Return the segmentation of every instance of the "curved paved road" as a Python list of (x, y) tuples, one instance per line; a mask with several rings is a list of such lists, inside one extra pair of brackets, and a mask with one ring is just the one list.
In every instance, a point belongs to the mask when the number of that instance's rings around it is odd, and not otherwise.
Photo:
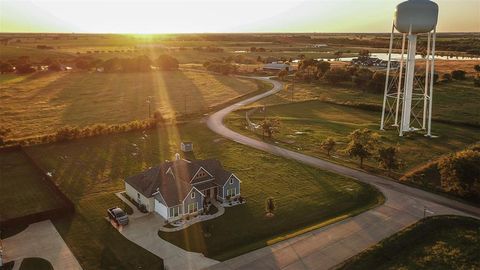
[(237, 109), (280, 91), (283, 87), (281, 83), (267, 78), (256, 78), (271, 82), (274, 86), (272, 90), (234, 104), (215, 113), (208, 118), (207, 124), (210, 129), (223, 136), (239, 143), (276, 155), (295, 160), (322, 169), (334, 172), (373, 185), (383, 193), (386, 199), (385, 204), (356, 216), (320, 229), (305, 234), (240, 256), (213, 266), (208, 269), (329, 269), (383, 239), (416, 222), (424, 216), (424, 208), (428, 209), (427, 215), (455, 214), (480, 218), (480, 209), (469, 205), (418, 189), (397, 183), (386, 178), (367, 173), (279, 147), (234, 132), (223, 125), (223, 120), (226, 115)]

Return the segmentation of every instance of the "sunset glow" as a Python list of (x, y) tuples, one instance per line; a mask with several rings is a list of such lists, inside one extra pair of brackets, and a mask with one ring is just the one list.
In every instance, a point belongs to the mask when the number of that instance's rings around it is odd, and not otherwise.
[[(388, 32), (394, 8), (400, 1), (369, 0), (360, 1), (354, 0), (285, 1), (273, 1), (269, 0), (253, 1), (138, 1), (127, 0), (119, 2), (110, 0), (90, 1), (67, 0), (63, 1), (37, 0), (0, 0), (1, 22), (0, 27), (1, 32), (67, 32), (90, 33), (198, 33), (221, 32)], [(438, 31), (447, 32), (480, 31), (480, 2), (475, 0), (456, 1), (450, 0), (437, 0), (441, 10)]]

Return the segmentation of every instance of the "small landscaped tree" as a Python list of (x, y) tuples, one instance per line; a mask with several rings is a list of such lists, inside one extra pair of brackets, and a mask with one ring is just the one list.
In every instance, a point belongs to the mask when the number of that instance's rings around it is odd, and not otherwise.
[(364, 159), (370, 157), (375, 149), (378, 142), (379, 134), (375, 133), (370, 130), (365, 128), (361, 130), (359, 129), (355, 130), (348, 136), (349, 142), (345, 150), (347, 154), (351, 157), (356, 157), (360, 159), (360, 166), (362, 169)]
[(288, 69), (286, 68), (284, 69), (282, 69), (278, 74), (278, 76), (283, 82), (288, 74)]
[(270, 217), (274, 215), (274, 212), (276, 208), (275, 203), (273, 197), (268, 197), (266, 201), (266, 215)]
[(275, 119), (265, 119), (261, 124), (263, 134), (266, 134), (268, 138), (272, 138), (274, 134), (279, 133), (280, 123), (280, 121), (279, 120), (274, 118)]
[(330, 156), (331, 151), (333, 151), (336, 145), (336, 143), (334, 139), (330, 137), (328, 137), (328, 138), (321, 142), (320, 146), (322, 150), (326, 151), (328, 156)]
[(474, 70), (478, 73), (480, 73), (480, 64), (478, 64), (474, 66)]
[(400, 164), (400, 163), (397, 156), (398, 150), (394, 147), (381, 147), (378, 151), (378, 159), (380, 167), (381, 167), (388, 170), (389, 171), (394, 170), (399, 168)]

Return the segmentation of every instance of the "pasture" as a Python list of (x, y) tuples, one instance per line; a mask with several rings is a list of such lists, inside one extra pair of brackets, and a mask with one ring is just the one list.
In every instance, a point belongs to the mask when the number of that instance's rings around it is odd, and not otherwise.
[(24, 76), (0, 75), (3, 79), (0, 89), (0, 121), (2, 125), (12, 130), (8, 137), (17, 138), (34, 136), (49, 133), (63, 126), (84, 126), (102, 123), (107, 124), (116, 124), (149, 118), (149, 106), (151, 116), (155, 111), (159, 111), (164, 119), (171, 120), (179, 116), (187, 114), (202, 114), (208, 112), (211, 108), (252, 92), (262, 87), (252, 80), (185, 70), (181, 71), (138, 73), (129, 73), (45, 72)]

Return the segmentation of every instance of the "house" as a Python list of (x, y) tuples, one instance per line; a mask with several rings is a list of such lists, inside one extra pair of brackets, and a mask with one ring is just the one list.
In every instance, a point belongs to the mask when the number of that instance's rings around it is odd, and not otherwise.
[(189, 160), (181, 159), (177, 153), (175, 161), (167, 161), (155, 167), (150, 168), (143, 172), (125, 179), (125, 184), (126, 194), (140, 205), (144, 205), (148, 212), (156, 212), (169, 221), (175, 220), (187, 215), (198, 213), (202, 211), (205, 203), (215, 199), (221, 202), (224, 202), (231, 198), (238, 198), (240, 195), (240, 188), (241, 182), (239, 178), (232, 173), (224, 169), (219, 161), (214, 159), (200, 160)]
[(189, 152), (193, 151), (193, 143), (191, 142), (181, 142), (181, 150), (184, 152)]

